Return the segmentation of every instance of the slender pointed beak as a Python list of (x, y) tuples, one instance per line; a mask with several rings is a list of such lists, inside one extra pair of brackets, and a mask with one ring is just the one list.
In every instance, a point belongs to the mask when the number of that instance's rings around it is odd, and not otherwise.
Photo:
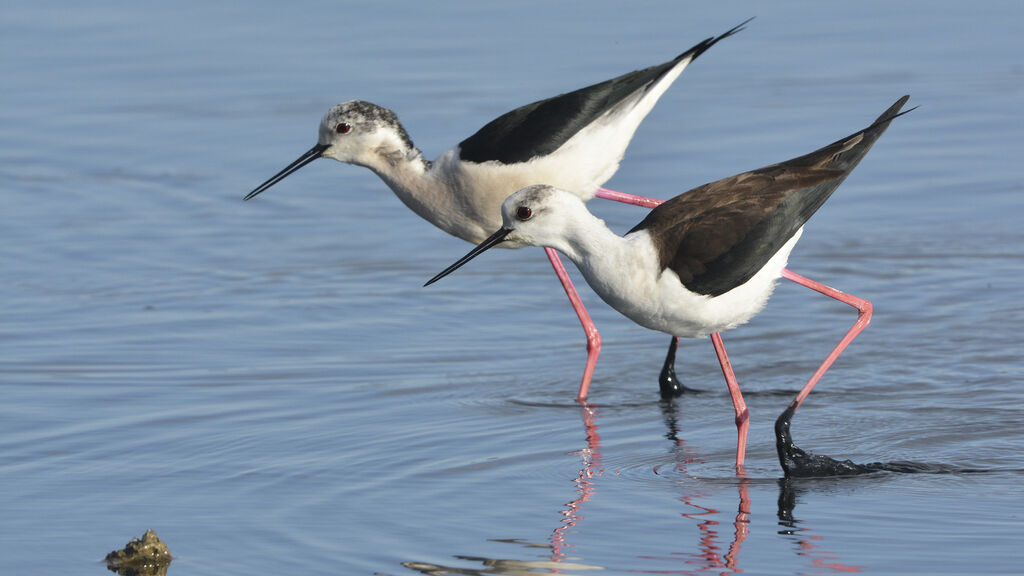
[(330, 147), (330, 144), (318, 144), (306, 152), (295, 161), (266, 181), (244, 197), (244, 200), (249, 200), (314, 160), (320, 158), (324, 151)]
[(453, 272), (480, 254), (492, 247), (504, 241), (506, 237), (514, 230), (503, 227), (474, 248), (466, 255), (424, 284), (424, 288), (432, 284)]

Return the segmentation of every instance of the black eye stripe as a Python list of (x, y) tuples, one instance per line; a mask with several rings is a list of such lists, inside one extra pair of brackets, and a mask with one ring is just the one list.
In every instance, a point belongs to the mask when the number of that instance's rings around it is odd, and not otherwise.
[(532, 210), (527, 206), (519, 206), (516, 211), (517, 218), (524, 221), (530, 219), (532, 216)]

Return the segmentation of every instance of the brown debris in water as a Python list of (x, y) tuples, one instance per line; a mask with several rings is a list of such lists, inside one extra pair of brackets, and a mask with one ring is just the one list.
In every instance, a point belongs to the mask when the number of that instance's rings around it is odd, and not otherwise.
[(169, 549), (153, 530), (147, 530), (141, 538), (133, 538), (123, 549), (110, 552), (105, 559), (108, 569), (117, 573), (122, 576), (164, 576), (172, 559)]

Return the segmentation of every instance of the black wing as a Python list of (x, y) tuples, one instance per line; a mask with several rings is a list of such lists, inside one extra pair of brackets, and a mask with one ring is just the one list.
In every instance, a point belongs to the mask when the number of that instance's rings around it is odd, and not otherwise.
[(651, 211), (645, 219), (630, 231), (649, 230), (660, 251), (662, 267), (674, 270), (688, 290), (705, 295), (718, 296), (744, 283), (756, 274), (830, 196), (882, 134), (893, 119), (910, 111), (899, 112), (910, 96), (904, 96), (865, 129), (809, 154), (784, 162), (703, 185), (665, 202)]
[(546, 155), (555, 151), (569, 139), (605, 112), (638, 91), (647, 89), (684, 59), (697, 57), (719, 41), (742, 30), (749, 20), (717, 37), (706, 39), (669, 62), (633, 72), (581, 89), (523, 106), (500, 116), (460, 143), (460, 160), (478, 163), (496, 161), (507, 164), (525, 162), (534, 157)]

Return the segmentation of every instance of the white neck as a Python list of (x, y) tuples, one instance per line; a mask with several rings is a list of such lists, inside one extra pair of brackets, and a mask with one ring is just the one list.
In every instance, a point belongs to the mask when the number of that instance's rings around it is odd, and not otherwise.
[(437, 210), (446, 191), (430, 174), (431, 165), (423, 159), (421, 152), (417, 148), (389, 150), (379, 148), (360, 163), (373, 171), (385, 182), (405, 205), (422, 217), (435, 224)]
[(366, 159), (361, 164), (369, 168), (390, 186), (399, 197), (416, 196), (425, 175), (429, 169), (429, 166), (418, 149), (390, 150), (378, 148)]
[(478, 243), (496, 230), (501, 223), (498, 207), (500, 200), (496, 203), (481, 195), (487, 191), (486, 187), (478, 186), (461, 171), (456, 152), (451, 149), (432, 164), (424, 160), (419, 150), (406, 148), (405, 152), (385, 154), (379, 152), (369, 161), (360, 163), (375, 172), (407, 207), (435, 226), (446, 232), (469, 242)]
[(582, 209), (575, 213), (572, 218), (568, 221), (559, 238), (552, 242), (552, 247), (564, 254), (582, 270), (593, 266), (596, 260), (621, 256), (620, 252), (623, 247), (624, 239), (609, 229), (603, 221), (586, 210)]
[(656, 251), (647, 232), (641, 232), (622, 237), (610, 230), (601, 220), (586, 212), (585, 218), (565, 233), (563, 245), (553, 246), (574, 262), (592, 289), (609, 305), (630, 317), (630, 310), (635, 300), (653, 300), (661, 274), (661, 268)]

